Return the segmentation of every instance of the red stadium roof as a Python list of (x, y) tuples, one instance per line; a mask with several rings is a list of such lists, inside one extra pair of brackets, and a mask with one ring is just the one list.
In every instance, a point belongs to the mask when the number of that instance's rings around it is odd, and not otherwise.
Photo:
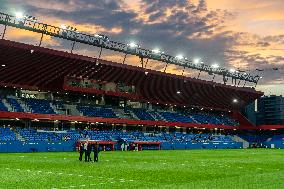
[[(4, 40), (0, 40), (0, 56), (1, 64), (6, 66), (0, 68), (0, 84), (3, 85), (32, 89), (51, 90), (63, 90), (64, 77), (69, 76), (74, 76), (104, 81), (116, 82), (122, 82), (129, 85), (134, 85), (139, 93), (141, 100), (154, 102), (158, 102), (172, 104), (208, 107), (224, 109), (229, 109), (238, 108), (248, 104), (264, 94), (252, 88), (235, 87), (217, 83), (200, 80), (141, 68), (88, 57), (50, 49)], [(238, 103), (232, 103), (233, 99), (237, 99)], [(180, 90), (180, 94), (176, 93)], [(96, 64), (97, 61), (101, 64)]]

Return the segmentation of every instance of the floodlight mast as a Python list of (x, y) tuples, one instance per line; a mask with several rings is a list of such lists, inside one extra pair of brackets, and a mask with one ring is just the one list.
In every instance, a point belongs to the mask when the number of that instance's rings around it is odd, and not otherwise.
[(66, 28), (66, 29), (38, 22), (37, 20), (31, 19), (29, 17), (25, 17), (23, 21), (15, 16), (10, 15), (0, 12), (0, 24), (5, 25), (3, 34), (1, 35), (3, 40), (5, 35), (7, 25), (8, 26), (15, 27), (21, 29), (23, 29), (42, 34), (40, 42), (40, 46), (42, 41), (43, 35), (47, 35), (73, 41), (72, 48), (71, 52), (76, 42), (78, 42), (98, 47), (100, 47), (100, 55), (103, 48), (124, 53), (137, 56), (143, 58), (155, 60), (184, 67), (194, 69), (212, 74), (214, 74), (238, 79), (256, 84), (261, 77), (257, 75), (253, 76), (249, 74), (245, 74), (238, 72), (231, 72), (225, 68), (221, 67), (216, 68), (206, 64), (202, 63), (197, 64), (192, 61), (181, 56), (172, 56), (161, 52), (150, 50), (144, 49), (137, 45), (133, 44), (129, 45), (118, 42), (110, 41), (107, 36), (86, 34)]

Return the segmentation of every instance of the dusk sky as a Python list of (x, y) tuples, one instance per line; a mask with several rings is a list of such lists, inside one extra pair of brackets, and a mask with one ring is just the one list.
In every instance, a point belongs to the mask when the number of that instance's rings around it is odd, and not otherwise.
[[(58, 26), (62, 24), (76, 26), (80, 32), (95, 34), (104, 33), (112, 40), (128, 43), (134, 41), (138, 43), (144, 48), (152, 49), (158, 48), (172, 55), (182, 54), (189, 58), (200, 58), (207, 64), (217, 63), (228, 68), (241, 69), (264, 76), (257, 89), (269, 94), (284, 95), (284, 0), (278, 0), (163, 0), (43, 0), (0, 0), (0, 11), (12, 14), (19, 11), (37, 17), (39, 21)], [(23, 32), (13, 29), (9, 29), (6, 39), (17, 40), (28, 43), (37, 44), (40, 35), (29, 32)], [(44, 46), (57, 49), (66, 50), (70, 44), (65, 41), (45, 36), (44, 41)], [(83, 45), (76, 45), (76, 53), (85, 54), (89, 56), (96, 56), (97, 49), (91, 49)], [(104, 52), (104, 59), (116, 61), (121, 61), (123, 56), (116, 53)], [(162, 71), (165, 65), (153, 61), (149, 63), (149, 68)], [(182, 67), (169, 66), (168, 73), (182, 74)], [(135, 57), (129, 57), (126, 63), (138, 65), (139, 59)], [(187, 70), (186, 74), (193, 77), (196, 72), (192, 70)], [(264, 69), (264, 72), (258, 72), (254, 69)], [(280, 68), (277, 72), (272, 68)], [(1, 34), (4, 27), (0, 27)]]

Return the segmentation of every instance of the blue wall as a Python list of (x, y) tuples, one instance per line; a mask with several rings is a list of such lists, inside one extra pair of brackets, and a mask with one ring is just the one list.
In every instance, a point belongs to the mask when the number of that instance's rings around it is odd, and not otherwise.
[(221, 142), (217, 143), (217, 142), (199, 143), (171, 143), (167, 142), (161, 144), (161, 149), (166, 150), (175, 150), (192, 149), (219, 149), (236, 148), (242, 148), (243, 144), (240, 142), (227, 142), (225, 143)]
[(13, 141), (9, 142), (0, 142), (0, 152), (34, 152), (32, 151), (41, 152), (46, 152), (50, 151), (57, 152), (71, 151), (75, 151), (75, 143), (74, 141), (62, 142), (42, 142), (44, 141), (34, 143), (34, 142), (23, 143), (19, 141)]
[(274, 148), (284, 148), (284, 141), (273, 141), (271, 142), (263, 142), (263, 145), (267, 146), (267, 148), (271, 148), (271, 144), (274, 144)]
[[(0, 152), (6, 152), (4, 153), (13, 152), (46, 152), (50, 151), (55, 152), (61, 152), (74, 151), (76, 150), (75, 141), (59, 142), (45, 142), (43, 141), (34, 143), (32, 142), (27, 143), (23, 143), (19, 141), (12, 141), (10, 142), (0, 142)], [(195, 149), (216, 149), (237, 148), (242, 148), (242, 143), (233, 142), (223, 143), (172, 143), (166, 142), (161, 144), (161, 149), (164, 150), (174, 150)], [(155, 149), (155, 147), (149, 147), (149, 149)], [(143, 149), (144, 151), (148, 148), (144, 147)], [(118, 147), (120, 146), (116, 146), (116, 150)], [(282, 146), (284, 146), (283, 143)]]

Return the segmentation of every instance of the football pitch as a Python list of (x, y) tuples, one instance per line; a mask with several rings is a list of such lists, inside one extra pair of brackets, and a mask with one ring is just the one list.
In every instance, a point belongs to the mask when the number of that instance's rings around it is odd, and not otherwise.
[(236, 188), (249, 188), (262, 189), (273, 188), (277, 189), (284, 188), (284, 150), (260, 149), (255, 149), (245, 150), (242, 149), (238, 150), (198, 150), (176, 151), (153, 151), (131, 152), (101, 152), (98, 163), (79, 162), (78, 158), (79, 154), (75, 152), (53, 153), (20, 153), (0, 154), (0, 188), (4, 189), (27, 188), (25, 189), (54, 188), (60, 189), (67, 188), (158, 188), (162, 189), (167, 188), (191, 188), (195, 189), (214, 188), (227, 189)]

